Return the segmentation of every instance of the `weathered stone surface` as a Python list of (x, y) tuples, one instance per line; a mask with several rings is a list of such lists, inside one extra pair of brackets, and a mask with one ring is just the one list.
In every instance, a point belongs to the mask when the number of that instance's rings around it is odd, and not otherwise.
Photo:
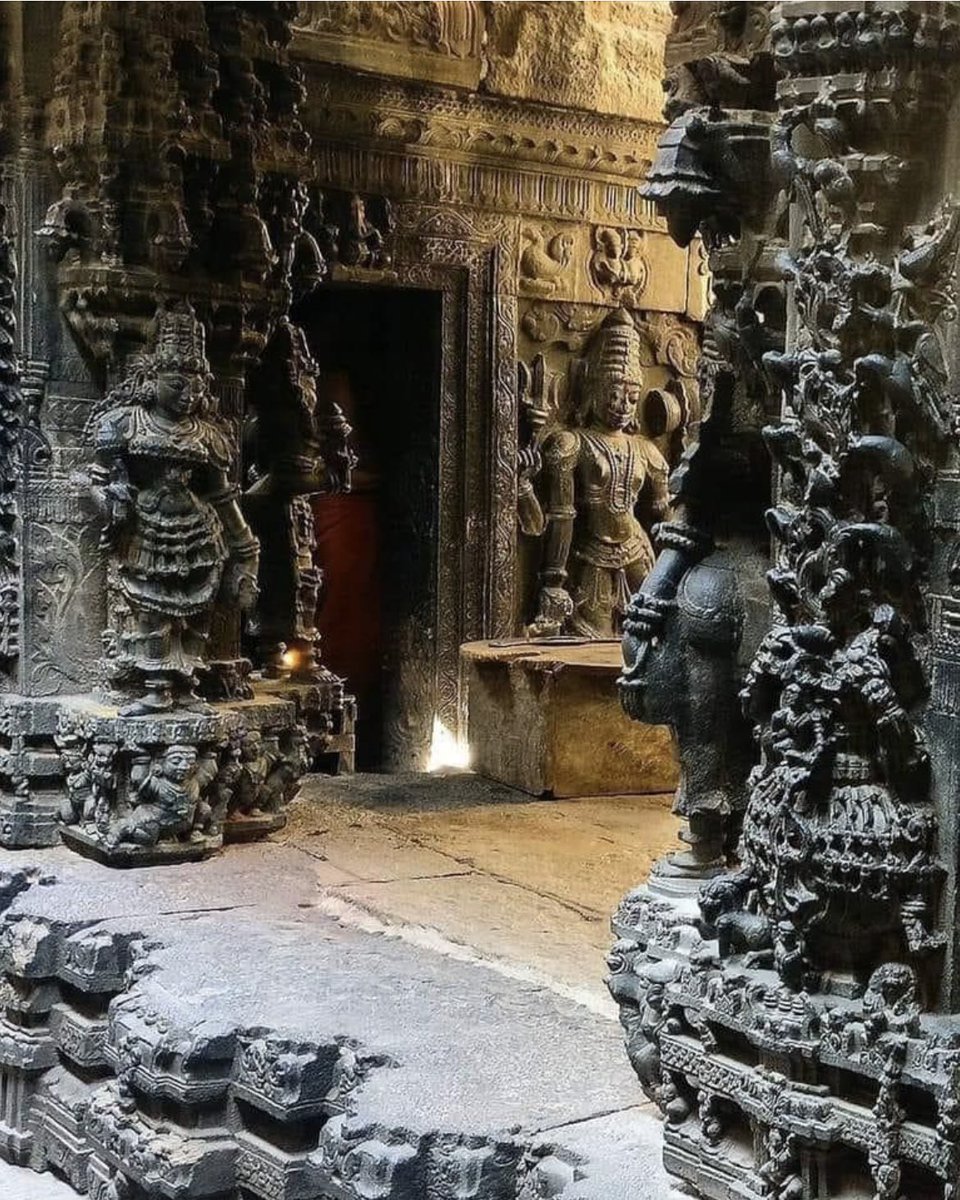
[(662, 100), (658, 74), (661, 70), (664, 37), (669, 25), (669, 7), (663, 3), (588, 3), (497, 3), (490, 6), (486, 84), (490, 91), (563, 106), (657, 120)]
[[(58, 878), (19, 895), (5, 916), (5, 931), (44, 928), (56, 946), (44, 969), (56, 978), (64, 942), (83, 937), (97, 947), (122, 938), (137, 946), (132, 968), (105, 1013), (107, 1068), (85, 1093), (58, 1067), (37, 1079), (39, 1101), (20, 1116), (35, 1133), (34, 1154), (64, 1163), (64, 1138), (74, 1137), (92, 1190), (115, 1178), (135, 1182), (148, 1198), (218, 1195), (241, 1181), (254, 1198), (303, 1197), (339, 1187), (345, 1197), (458, 1198), (473, 1184), (490, 1200), (534, 1196), (535, 1161), (548, 1155), (559, 1164), (549, 1177), (588, 1180), (604, 1139), (585, 1137), (584, 1127), (619, 1111), (617, 1150), (643, 1153), (655, 1126), (631, 1101), (632, 1086), (609, 1022), (536, 986), (399, 941), (340, 926), (297, 904), (305, 894), (293, 851), (269, 854), (251, 845), (208, 864), (118, 873), (55, 850), (41, 853), (44, 868)], [(210, 870), (221, 872), (214, 894), (199, 892), (194, 911), (176, 914), (184, 888)], [(637, 1195), (646, 1166), (606, 1190), (582, 1193), (611, 1200)], [(224, 912), (212, 907), (244, 896), (252, 897), (244, 911)], [(165, 1105), (162, 1132), (151, 1114)], [(236, 1102), (239, 1126), (226, 1112)], [(569, 1071), (574, 1056), (585, 1073)]]
[(461, 649), (467, 679), (468, 737), (473, 767), (479, 772), (535, 795), (571, 796), (618, 795), (671, 792), (677, 782), (677, 768), (673, 745), (668, 729), (631, 722), (620, 709), (615, 684), (621, 665), (618, 643), (602, 642), (568, 645), (521, 643), (469, 643)]
[(477, 87), (483, 73), (484, 5), (474, 0), (453, 4), (432, 0), (400, 5), (376, 0), (371, 3), (312, 0), (299, 6), (294, 50), (314, 58), (380, 74), (469, 87)]
[(661, 101), (660, 78), (665, 34), (670, 24), (667, 3), (615, 3), (574, 0), (561, 4), (456, 2), (374, 3), (321, 1), (302, 4), (296, 22), (295, 51), (315, 59), (389, 76), (483, 89), (499, 95), (582, 110), (658, 120)]
[(75, 1200), (76, 1192), (72, 1187), (62, 1180), (49, 1173), (39, 1174), (29, 1169), (16, 1167), (0, 1160), (0, 1192), (6, 1200)]

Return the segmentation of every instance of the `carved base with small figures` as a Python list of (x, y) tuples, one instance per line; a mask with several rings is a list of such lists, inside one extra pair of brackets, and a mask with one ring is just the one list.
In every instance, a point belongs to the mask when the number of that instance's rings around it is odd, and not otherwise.
[(351, 774), (354, 769), (356, 738), (356, 698), (345, 691), (345, 681), (327, 668), (315, 667), (309, 680), (292, 677), (264, 680), (257, 685), (260, 695), (270, 695), (295, 704), (298, 720), (306, 732), (309, 770), (335, 774)]
[(55, 738), (63, 766), (65, 793), (60, 812), (62, 840), (80, 853), (117, 867), (199, 860), (216, 852), (225, 842), (251, 840), (283, 827), (286, 808), (308, 766), (306, 730), (298, 723), (296, 704), (264, 691), (247, 700), (211, 705), (201, 712), (176, 712), (147, 716), (129, 716), (86, 697), (62, 698)]
[[(619, 1006), (627, 1053), (643, 1089), (664, 1113), (664, 1163), (669, 1171), (712, 1200), (764, 1197), (788, 1200), (825, 1195), (944, 1197), (943, 1181), (956, 1178), (960, 1124), (955, 1094), (960, 1074), (954, 1026), (939, 1016), (921, 1014), (915, 972), (907, 964), (889, 963), (876, 968), (857, 997), (792, 990), (777, 974), (757, 921), (741, 919), (745, 914), (718, 914), (714, 928), (705, 926), (694, 901), (668, 902), (639, 889), (625, 897), (612, 922), (617, 939), (608, 960), (610, 989)], [(871, 1177), (884, 1178), (890, 1165), (898, 1172), (900, 1192), (874, 1192)], [(716, 955), (718, 929), (726, 956), (721, 967)], [(899, 1105), (910, 1104), (907, 1120)], [(814, 1190), (829, 1182), (831, 1191)]]

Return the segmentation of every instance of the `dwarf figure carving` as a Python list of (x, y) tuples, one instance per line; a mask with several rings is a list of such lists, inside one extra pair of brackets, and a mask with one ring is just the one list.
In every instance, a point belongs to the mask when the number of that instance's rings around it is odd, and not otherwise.
[(196, 746), (182, 744), (169, 745), (152, 763), (148, 758), (134, 763), (131, 773), (131, 783), (136, 782), (135, 807), (112, 827), (107, 836), (108, 848), (113, 849), (123, 843), (149, 847), (154, 846), (163, 838), (183, 838), (191, 835), (202, 791), (216, 772), (216, 760), (209, 757), (200, 758)]
[(267, 754), (262, 734), (257, 730), (247, 730), (241, 739), (239, 749), (239, 764), (240, 768), (234, 798), (230, 808), (230, 812), (248, 815), (258, 808), (261, 795), (272, 761)]
[[(637, 590), (653, 564), (654, 554), (650, 538), (637, 512), (641, 506), (650, 524), (667, 513), (667, 463), (654, 441), (640, 431), (637, 412), (644, 394), (644, 375), (640, 360), (641, 338), (629, 313), (621, 308), (606, 318), (590, 344), (578, 378), (578, 398), (573, 427), (548, 432), (540, 448), (522, 459), (519, 504), (520, 525), (525, 533), (545, 537), (537, 615), (530, 631), (534, 636), (555, 633), (563, 628), (582, 636), (598, 638), (617, 636), (632, 593)], [(532, 477), (539, 472), (542, 476), (542, 500), (535, 494)]]

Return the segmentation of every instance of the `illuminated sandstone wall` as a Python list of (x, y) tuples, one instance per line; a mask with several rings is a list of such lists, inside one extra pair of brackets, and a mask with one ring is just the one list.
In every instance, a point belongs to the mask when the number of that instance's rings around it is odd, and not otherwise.
[(604, 0), (547, 3), (498, 0), (486, 3), (451, 0), (359, 3), (325, 0), (301, 5), (298, 42), (313, 57), (391, 76), (475, 88), (490, 94), (645, 120), (659, 121), (663, 48), (670, 20), (668, 3), (611, 2)]

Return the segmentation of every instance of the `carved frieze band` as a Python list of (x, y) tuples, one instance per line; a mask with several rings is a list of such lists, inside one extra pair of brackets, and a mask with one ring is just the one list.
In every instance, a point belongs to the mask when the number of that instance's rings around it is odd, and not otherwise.
[(521, 226), (518, 265), (518, 290), (520, 295), (541, 300), (594, 303), (615, 307), (701, 315), (706, 305), (706, 278), (689, 267), (699, 250), (679, 248), (667, 234), (629, 225), (596, 224), (591, 225), (552, 221), (524, 221)]
[(305, 119), (314, 140), (318, 176), (333, 185), (404, 195), (424, 201), (497, 208), (500, 212), (522, 212), (628, 224), (652, 231), (666, 228), (650, 202), (641, 198), (636, 186), (644, 178), (655, 153), (659, 126), (651, 123), (450, 92), (413, 84), (389, 83), (306, 62), (308, 96)]
[(345, 5), (334, 0), (321, 0), (300, 5), (293, 43), (294, 53), (309, 58), (414, 78), (426, 77), (459, 86), (476, 87), (480, 82), (483, 32), (480, 5), (473, 0), (435, 3), (369, 4)]

